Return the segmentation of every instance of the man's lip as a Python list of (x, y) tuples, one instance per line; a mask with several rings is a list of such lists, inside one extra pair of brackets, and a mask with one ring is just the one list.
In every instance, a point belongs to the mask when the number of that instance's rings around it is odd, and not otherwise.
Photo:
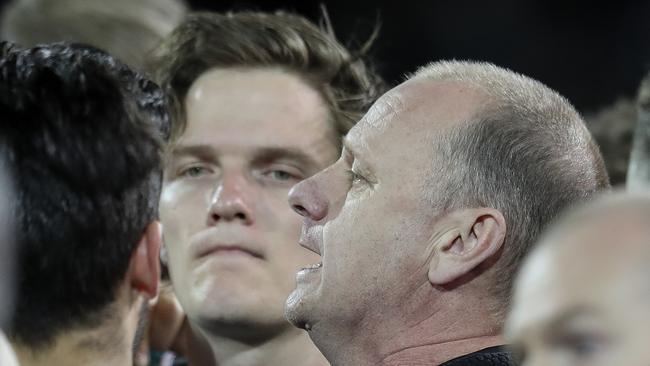
[(321, 255), (321, 253), (319, 249), (319, 246), (306, 240), (304, 240), (301, 238), (298, 243), (301, 246), (319, 255)]
[(301, 234), (297, 244), (321, 256), (323, 251), (322, 248), (322, 239), (323, 241), (322, 233), (323, 229), (322, 226), (313, 225), (305, 218), (301, 230)]
[(205, 248), (198, 253), (196, 258), (199, 259), (215, 254), (222, 252), (240, 252), (245, 253), (255, 258), (263, 259), (263, 256), (257, 252), (240, 245), (220, 245), (219, 244)]

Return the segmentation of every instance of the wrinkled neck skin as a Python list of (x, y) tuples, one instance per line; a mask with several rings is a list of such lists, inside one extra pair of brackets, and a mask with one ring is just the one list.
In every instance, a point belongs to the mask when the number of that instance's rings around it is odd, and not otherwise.
[(125, 290), (118, 296), (118, 300), (110, 307), (110, 313), (106, 315), (104, 323), (94, 329), (80, 329), (70, 330), (62, 333), (48, 346), (37, 348), (32, 348), (28, 345), (15, 342), (11, 342), (19, 362), (20, 366), (131, 366), (133, 362), (133, 343), (142, 307), (144, 302), (142, 297), (130, 294)]
[(458, 357), (486, 348), (505, 344), (501, 331), (501, 327), (478, 297), (473, 300), (461, 294), (448, 293), (430, 301), (422, 299), (414, 304), (406, 302), (401, 308), (381, 309), (374, 313), (366, 314), (358, 321), (341, 322), (339, 327), (333, 322), (329, 324), (316, 323), (308, 334), (333, 366), (395, 366), (438, 365)]
[[(201, 328), (201, 332), (209, 344), (214, 356), (217, 366), (265, 366), (272, 365), (295, 366), (329, 366), (328, 362), (311, 341), (305, 331), (295, 328), (287, 324), (282, 331), (273, 334), (266, 337), (253, 340), (247, 340), (240, 334), (233, 338), (223, 334), (216, 334)], [(255, 334), (256, 328), (250, 328), (251, 334)]]

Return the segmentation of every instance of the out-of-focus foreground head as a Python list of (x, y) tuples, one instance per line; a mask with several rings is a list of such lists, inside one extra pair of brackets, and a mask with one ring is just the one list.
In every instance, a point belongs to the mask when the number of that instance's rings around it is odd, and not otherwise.
[(635, 127), (637, 120), (637, 105), (634, 100), (626, 98), (621, 98), (613, 104), (595, 112), (596, 113), (585, 114), (585, 119), (587, 126), (598, 144), (602, 154), (610, 179), (612, 186), (625, 185), (628, 168), (630, 161), (630, 154)]
[(641, 83), (638, 94), (637, 101), (637, 108), (638, 116), (630, 156), (629, 168), (627, 174), (627, 189), (633, 191), (638, 189), (645, 192), (650, 186), (650, 72)]
[(516, 283), (513, 307), (508, 320), (507, 332), (525, 366), (614, 365), (642, 366), (650, 364), (650, 325), (650, 195), (638, 193), (633, 194), (617, 193), (600, 199), (592, 204), (574, 211), (564, 218), (544, 236), (539, 246), (526, 261)]
[[(11, 215), (11, 199), (14, 195), (12, 191), (13, 187), (13, 183), (9, 176), (9, 170), (7, 164), (7, 160), (9, 151), (6, 149), (4, 140), (0, 140), (0, 331), (6, 328), (11, 313), (13, 309), (14, 285), (14, 246), (12, 225), (10, 221)], [(0, 42), (0, 59), (4, 59), (15, 47), (12, 43), (6, 42)]]
[(31, 47), (38, 44), (62, 41), (85, 43), (105, 50), (135, 69), (142, 69), (148, 53), (155, 46), (182, 21), (187, 12), (187, 8), (183, 0), (14, 0), (7, 4), (0, 19), (0, 38), (14, 42), (22, 46)]
[[(17, 365), (17, 360), (11, 347), (5, 337), (4, 332), (6, 328), (14, 307), (14, 272), (15, 268), (13, 230), (13, 221), (11, 216), (12, 200), (14, 196), (13, 189), (13, 183), (8, 174), (9, 170), (7, 166), (8, 152), (5, 146), (5, 141), (0, 140), (0, 365), (7, 366), (12, 366)], [(4, 58), (14, 46), (9, 43), (0, 43), (0, 60)]]
[[(499, 335), (514, 273), (542, 228), (565, 207), (587, 199), (609, 185), (602, 158), (583, 121), (567, 100), (537, 81), (487, 63), (437, 62), (422, 68), (414, 77), (382, 96), (348, 134), (342, 156), (334, 165), (293, 187), (289, 201), (305, 219), (300, 244), (320, 254), (323, 262), (298, 273), (298, 286), (287, 301), (287, 316), (294, 324), (310, 330), (310, 336), (333, 365), (398, 363), (414, 357), (431, 357), (430, 362), (441, 362), (486, 347), (500, 344)], [(413, 357), (425, 342), (430, 347), (443, 344), (437, 355), (432, 349)]]
[(33, 357), (43, 356), (47, 350), (62, 343), (57, 341), (72, 332), (96, 331), (79, 343), (95, 350), (113, 347), (125, 347), (115, 357), (127, 356), (136, 327), (125, 327), (125, 319), (144, 298), (157, 295), (159, 226), (156, 222), (161, 181), (161, 143), (169, 133), (169, 120), (161, 90), (153, 83), (136, 74), (104, 52), (91, 47), (61, 43), (10, 52), (0, 62), (0, 132), (6, 143), (9, 172), (14, 180), (15, 200), (12, 214), (16, 222), (16, 246), (18, 250), (15, 311), (8, 334), (14, 346), (30, 350)]
[(322, 29), (302, 16), (286, 13), (237, 12), (191, 14), (162, 44), (153, 63), (153, 74), (170, 97), (173, 110), (173, 137), (169, 146), (160, 214), (165, 228), (165, 245), (168, 250), (170, 276), (176, 293), (191, 322), (209, 336), (211, 345), (218, 358), (239, 359), (234, 354), (263, 354), (231, 346), (246, 338), (251, 348), (266, 349), (269, 357), (256, 357), (258, 361), (240, 361), (244, 364), (323, 364), (322, 358), (304, 332), (291, 326), (283, 316), (284, 301), (295, 285), (295, 271), (315, 260), (315, 255), (297, 246), (301, 221), (287, 204), (286, 197), (291, 186), (335, 161), (340, 151), (341, 138), (366, 111), (382, 90), (382, 82), (367, 65), (363, 54), (354, 54), (343, 46), (328, 29)]

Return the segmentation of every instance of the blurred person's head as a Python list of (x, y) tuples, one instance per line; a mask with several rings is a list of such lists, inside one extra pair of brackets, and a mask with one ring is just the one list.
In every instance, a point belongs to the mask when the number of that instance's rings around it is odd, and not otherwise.
[(0, 18), (0, 38), (14, 42), (26, 47), (34, 46), (38, 44), (62, 41), (84, 43), (103, 49), (136, 69), (141, 69), (149, 51), (159, 43), (174, 27), (180, 23), (187, 12), (184, 0), (14, 0), (6, 5)]
[(585, 120), (588, 128), (598, 144), (604, 160), (610, 179), (611, 185), (621, 185), (625, 183), (630, 157), (630, 153), (635, 126), (637, 118), (637, 109), (634, 100), (623, 98), (611, 105), (596, 112), (585, 115)]
[[(14, 272), (15, 268), (14, 261), (13, 221), (11, 219), (11, 212), (13, 193), (13, 184), (8, 173), (7, 165), (8, 152), (5, 148), (4, 141), (0, 140), (0, 365), (7, 366), (13, 366), (18, 364), (14, 353), (4, 334), (13, 309), (14, 291)], [(12, 47), (10, 43), (0, 43), (0, 60), (6, 56)]]
[(620, 193), (610, 196), (605, 196), (592, 204), (573, 211), (545, 234), (538, 247), (526, 261), (516, 282), (513, 306), (508, 322), (507, 331), (524, 366), (585, 365), (595, 366), (606, 365), (644, 366), (650, 364), (650, 349), (647, 344), (650, 337), (650, 205), (650, 195)]
[[(300, 218), (294, 215), (285, 199), (290, 187), (333, 162), (339, 154), (341, 138), (371, 104), (380, 91), (380, 79), (368, 69), (360, 55), (354, 55), (339, 43), (333, 35), (300, 16), (286, 13), (239, 12), (226, 14), (200, 13), (190, 15), (159, 47), (153, 70), (157, 80), (171, 98), (173, 113), (172, 141), (169, 147), (161, 205), (161, 218), (165, 228), (165, 245), (168, 251), (170, 276), (179, 300), (191, 321), (213, 336), (244, 339), (288, 338), (286, 334), (297, 335), (309, 342), (305, 334), (292, 327), (283, 317), (284, 301), (294, 287), (296, 270), (315, 260), (316, 255), (296, 246), (300, 231)], [(287, 349), (284, 355), (301, 353)]]
[(632, 144), (632, 148), (627, 176), (627, 188), (633, 191), (637, 189), (646, 190), (650, 187), (650, 72), (642, 81), (638, 92), (637, 101), (637, 121)]
[[(156, 85), (136, 74), (104, 52), (90, 47), (60, 43), (11, 52), (0, 60), (0, 131), (6, 144), (8, 170), (14, 182), (15, 200), (12, 213), (16, 227), (15, 233), (17, 250), (16, 305), (8, 334), (23, 363), (71, 364), (77, 352), (94, 355), (95, 359), (106, 356), (117, 364), (122, 359), (130, 362), (131, 348), (144, 300), (156, 296), (159, 277), (158, 255), (161, 239), (157, 205), (161, 186), (161, 141), (169, 133), (169, 120), (162, 92)], [(66, 348), (71, 354), (59, 353)]]
[[(15, 247), (13, 237), (13, 222), (11, 219), (11, 212), (13, 193), (13, 183), (9, 175), (9, 171), (7, 165), (8, 152), (4, 145), (4, 141), (0, 138), (0, 332), (6, 329), (14, 306), (14, 278), (15, 262), (14, 257)], [(5, 57), (4, 53), (0, 56), (0, 60)], [(5, 46), (1, 42), (0, 45)]]
[(503, 314), (508, 302), (511, 282), (520, 262), (543, 227), (568, 205), (585, 200), (609, 184), (602, 159), (580, 116), (566, 99), (537, 81), (490, 64), (467, 62), (436, 62), (419, 70), (412, 78), (382, 96), (348, 134), (341, 158), (332, 166), (292, 188), (289, 201), (305, 220), (300, 244), (321, 255), (320, 262), (297, 273), (297, 287), (287, 301), (287, 317), (297, 326), (308, 330), (312, 339), (332, 364), (399, 364), (407, 359), (440, 362), (499, 343)]

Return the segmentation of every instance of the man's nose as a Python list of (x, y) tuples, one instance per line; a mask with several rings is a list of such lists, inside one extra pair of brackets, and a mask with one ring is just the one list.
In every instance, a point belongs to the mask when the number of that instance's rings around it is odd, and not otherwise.
[(238, 221), (245, 225), (250, 225), (254, 222), (252, 206), (253, 197), (251, 197), (252, 193), (244, 177), (239, 175), (229, 174), (225, 174), (213, 193), (208, 211), (208, 215), (207, 222), (209, 226), (222, 222)]
[(328, 208), (328, 202), (321, 191), (320, 191), (316, 182), (313, 177), (296, 184), (290, 191), (288, 197), (289, 203), (295, 212), (314, 221), (319, 221), (327, 216)]

